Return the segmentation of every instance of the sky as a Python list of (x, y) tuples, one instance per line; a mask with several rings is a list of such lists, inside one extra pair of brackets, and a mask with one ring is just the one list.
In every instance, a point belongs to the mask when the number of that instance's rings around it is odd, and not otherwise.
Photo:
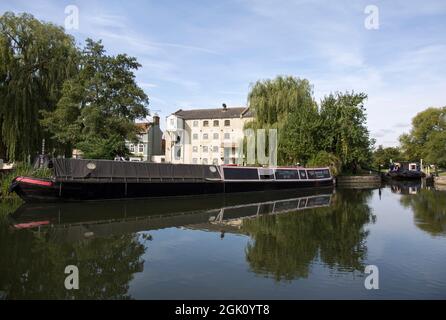
[[(250, 86), (258, 80), (274, 78), (278, 75), (288, 75), (308, 79), (313, 86), (315, 98), (318, 102), (332, 92), (354, 91), (367, 93), (366, 109), (371, 136), (377, 140), (376, 145), (397, 146), (399, 135), (410, 130), (411, 118), (428, 107), (446, 106), (446, 0), (407, 1), (403, 0), (382, 1), (314, 0), (206, 0), (120, 1), (0, 0), (0, 12), (31, 13), (38, 19), (64, 26), (72, 11), (66, 11), (67, 6), (74, 5), (78, 10), (78, 29), (71, 24), (66, 31), (74, 36), (78, 45), (82, 46), (86, 38), (102, 39), (108, 54), (126, 53), (135, 57), (142, 66), (136, 73), (137, 82), (149, 96), (151, 113), (159, 113), (162, 119), (179, 109), (204, 108), (216, 108), (225, 103), (229, 106), (246, 106)], [(372, 13), (374, 18), (370, 27)]]

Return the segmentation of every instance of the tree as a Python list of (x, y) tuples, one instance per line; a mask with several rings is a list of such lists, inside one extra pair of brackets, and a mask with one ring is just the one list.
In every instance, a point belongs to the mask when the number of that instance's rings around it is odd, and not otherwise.
[(248, 97), (248, 103), (255, 116), (254, 121), (246, 125), (246, 128), (261, 129), (269, 129), (273, 128), (278, 130), (278, 162), (284, 164), (290, 164), (298, 162), (305, 162), (309, 157), (315, 147), (314, 139), (314, 129), (317, 119), (317, 105), (313, 98), (312, 87), (308, 80), (291, 77), (279, 76), (272, 80), (257, 81), (252, 87)]
[(411, 131), (407, 134), (400, 135), (400, 141), (403, 152), (404, 152), (409, 160), (416, 161), (423, 159), (431, 163), (446, 165), (446, 107), (440, 108), (429, 108), (419, 113), (413, 118)]
[(403, 154), (402, 153), (398, 147), (389, 147), (385, 148), (381, 145), (379, 145), (377, 149), (373, 152), (373, 166), (376, 168), (389, 166), (391, 160), (394, 161), (403, 160), (404, 158)]
[(315, 167), (330, 167), (330, 168), (332, 175), (336, 176), (340, 174), (341, 172), (342, 167), (342, 163), (340, 159), (335, 155), (327, 152), (325, 151), (321, 151), (316, 154), (309, 160), (307, 164), (310, 166)]
[(106, 55), (103, 45), (88, 38), (80, 58), (80, 70), (77, 76), (65, 82), (62, 92), (62, 96), (54, 112), (43, 112), (44, 118), (42, 123), (52, 135), (54, 139), (63, 145), (68, 146), (69, 151), (72, 147), (82, 150), (85, 157), (111, 159), (118, 154), (123, 155), (129, 152), (125, 146), (125, 140), (136, 141), (137, 129), (134, 124), (135, 120), (147, 116), (148, 97), (141, 88), (136, 85), (133, 71), (138, 69), (140, 65), (135, 58), (122, 54), (115, 56)]
[(366, 93), (359, 93), (348, 92), (331, 94), (322, 100), (320, 110), (321, 126), (319, 129), (320, 148), (339, 157), (343, 164), (343, 168), (355, 172), (359, 164), (366, 164), (370, 162), (374, 140), (369, 137), (369, 133), (366, 124), (366, 116), (364, 102), (367, 98)]
[(0, 158), (6, 158), (10, 160), (26, 160), (28, 156), (37, 154), (40, 149), (42, 138), (48, 138), (39, 122), (41, 110), (53, 111), (61, 95), (62, 83), (77, 73), (77, 50), (72, 37), (66, 34), (62, 28), (48, 23), (40, 22), (31, 15), (27, 14), (16, 15), (12, 12), (7, 12), (0, 17)]

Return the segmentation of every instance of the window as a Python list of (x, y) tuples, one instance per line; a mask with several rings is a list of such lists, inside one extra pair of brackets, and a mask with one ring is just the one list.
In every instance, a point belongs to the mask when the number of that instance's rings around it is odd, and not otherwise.
[(192, 160), (193, 164), (198, 164), (198, 159), (197, 158), (193, 158)]
[(218, 140), (219, 138), (219, 134), (217, 133), (213, 133), (213, 138), (214, 140)]
[(130, 144), (129, 148), (130, 150), (130, 152), (134, 153), (135, 152), (135, 148), (134, 144)]
[(213, 146), (213, 151), (214, 153), (218, 153), (219, 151), (219, 147), (217, 146)]
[(203, 125), (204, 127), (208, 127), (209, 125), (209, 121), (203, 121)]
[(214, 120), (213, 122), (213, 126), (216, 127), (220, 126), (219, 125), (219, 121), (218, 120)]
[(229, 140), (230, 138), (230, 133), (224, 133), (224, 138), (225, 140)]
[(224, 176), (226, 180), (258, 180), (258, 172), (256, 168), (224, 168)]
[(175, 160), (181, 160), (181, 147), (179, 146), (175, 146), (174, 148)]
[(174, 119), (170, 119), (170, 125), (173, 129), (174, 125)]
[(199, 134), (195, 133), (193, 135), (193, 140), (198, 140), (198, 135)]
[(207, 133), (206, 133), (204, 134), (203, 135), (203, 139), (205, 140), (209, 139), (209, 137)]
[(198, 152), (198, 146), (193, 146), (193, 151), (194, 153)]
[(203, 152), (207, 153), (208, 151), (208, 147), (207, 146), (203, 146), (202, 148)]
[(144, 144), (139, 144), (139, 152), (142, 153), (144, 152)]
[(230, 126), (230, 120), (225, 120), (224, 122), (224, 126)]
[(218, 160), (219, 159), (215, 158), (213, 160), (213, 165), (218, 165)]
[(196, 121), (193, 121), (193, 127), (198, 127), (198, 121), (194, 120)]
[(308, 178), (311, 179), (319, 179), (330, 178), (330, 175), (329, 170), (325, 169), (326, 170), (307, 170)]
[(301, 179), (307, 179), (307, 176), (305, 170), (299, 170), (299, 174)]
[(202, 160), (202, 164), (208, 164), (208, 159), (207, 158), (203, 158)]
[(296, 170), (287, 170), (279, 169), (277, 170), (276, 171), (275, 176), (277, 180), (298, 179), (299, 179), (299, 172)]

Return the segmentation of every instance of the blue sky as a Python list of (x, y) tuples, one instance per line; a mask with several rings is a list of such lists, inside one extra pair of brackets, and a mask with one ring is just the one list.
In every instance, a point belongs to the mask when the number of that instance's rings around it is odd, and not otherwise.
[[(66, 5), (76, 5), (79, 9), (79, 30), (68, 30), (81, 46), (85, 38), (102, 39), (109, 53), (126, 53), (136, 57), (143, 67), (136, 73), (138, 82), (151, 98), (150, 109), (159, 112), (163, 118), (178, 109), (219, 107), (224, 102), (229, 106), (245, 106), (250, 84), (259, 79), (273, 78), (277, 75), (290, 75), (309, 79), (314, 87), (314, 94), (318, 101), (331, 92), (350, 90), (367, 92), (369, 98), (367, 102), (368, 124), (372, 136), (377, 139), (377, 144), (396, 145), (400, 134), (409, 130), (411, 118), (418, 112), (430, 106), (446, 106), (446, 0), (407, 1), (359, 1), (300, 0), (288, 1), (271, 0), (165, 1), (99, 1), (1, 0), (0, 11), (27, 12), (42, 20), (64, 25)], [(379, 30), (368, 30), (363, 24), (368, 15), (364, 12), (367, 5), (376, 5), (379, 10)]]

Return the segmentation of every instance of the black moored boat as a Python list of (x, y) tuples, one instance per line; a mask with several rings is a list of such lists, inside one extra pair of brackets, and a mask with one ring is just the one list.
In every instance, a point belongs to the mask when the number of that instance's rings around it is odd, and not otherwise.
[(54, 177), (50, 179), (40, 179), (28, 177), (16, 177), (10, 187), (10, 192), (15, 191), (25, 202), (81, 201), (92, 200), (142, 198), (178, 196), (275, 190), (332, 186), (333, 179), (328, 168), (312, 168), (290, 167), (265, 168), (251, 167), (154, 163), (125, 162), (102, 160), (53, 159)]

